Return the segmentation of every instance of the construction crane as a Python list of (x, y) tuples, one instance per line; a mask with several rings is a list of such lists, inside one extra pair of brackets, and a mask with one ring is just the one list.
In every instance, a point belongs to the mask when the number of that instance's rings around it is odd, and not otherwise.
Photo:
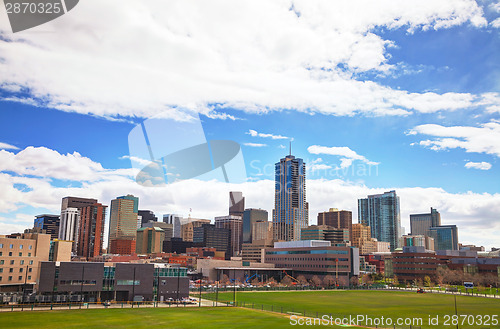
[(296, 281), (291, 284), (295, 284), (299, 283), (299, 280), (298, 280), (292, 276), (288, 274), (284, 269), (283, 271), (281, 272), (285, 274), (285, 277), (288, 277), (294, 281)]

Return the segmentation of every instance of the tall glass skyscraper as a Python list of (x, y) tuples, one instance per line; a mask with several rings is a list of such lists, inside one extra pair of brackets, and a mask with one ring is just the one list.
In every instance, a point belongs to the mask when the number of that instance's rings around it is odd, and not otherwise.
[(358, 199), (358, 222), (371, 228), (371, 237), (379, 240), (377, 241), (389, 242), (390, 244), (391, 251), (394, 251), (399, 245), (399, 239), (401, 235), (400, 201), (394, 190), (383, 194), (371, 195), (364, 199)]
[(290, 154), (275, 164), (275, 207), (273, 211), (273, 231), (274, 239), (288, 241), (300, 240), (301, 229), (308, 227), (308, 206), (306, 200), (306, 188), (305, 184), (306, 174), (305, 164), (302, 159), (296, 158)]

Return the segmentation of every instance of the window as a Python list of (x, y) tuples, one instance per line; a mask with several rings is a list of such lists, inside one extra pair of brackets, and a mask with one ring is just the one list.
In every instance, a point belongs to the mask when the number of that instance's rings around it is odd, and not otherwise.
[(29, 248), (27, 249), (32, 250), (32, 247), (34, 246), (30, 245), (29, 244)]
[(20, 244), (19, 249), (23, 249), (23, 245), (21, 245)]
[(20, 282), (22, 280), (22, 276), (19, 276), (18, 279)]
[(32, 272), (32, 268), (29, 268), (28, 271), (30, 274)]
[(12, 276), (9, 276), (8, 279), (8, 281), (12, 281)]
[(12, 252), (9, 252), (9, 256), (12, 256)]
[(0, 256), (4, 255), (3, 254), (3, 252), (0, 252)]
[(28, 276), (28, 280), (31, 280), (31, 276)]
[(4, 260), (0, 260), (0, 265), (3, 265), (4, 264)]
[(2, 277), (0, 275), (0, 283), (2, 281)]
[(13, 260), (11, 260), (10, 263), (10, 265), (14, 265), (15, 261)]
[(33, 265), (33, 260), (30, 260), (29, 263), (29, 265)]
[(31, 257), (31, 253), (28, 253), (28, 257)]
[(9, 273), (13, 273), (13, 268), (9, 268)]
[(22, 252), (19, 252), (19, 257), (22, 257)]
[(24, 260), (20, 260), (20, 265), (24, 265)]
[(3, 268), (0, 268), (0, 273), (3, 273)]
[(3, 248), (3, 244), (0, 244), (0, 248)]
[(10, 244), (10, 249), (13, 249), (13, 244)]
[(23, 272), (23, 268), (20, 268), (19, 271), (21, 274)]

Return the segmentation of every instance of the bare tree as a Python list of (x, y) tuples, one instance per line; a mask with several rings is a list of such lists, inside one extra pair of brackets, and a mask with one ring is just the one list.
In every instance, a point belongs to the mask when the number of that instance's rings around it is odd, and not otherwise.
[(297, 277), (298, 282), (302, 285), (303, 285), (303, 286), (308, 284), (308, 282), (306, 278), (302, 275), (301, 275)]
[(371, 284), (373, 282), (370, 275), (368, 274), (364, 274), (362, 277), (362, 282), (367, 285)]
[(352, 278), (351, 276), (350, 283), (350, 284), (354, 286), (358, 286), (359, 284), (359, 277), (355, 276), (353, 276)]
[(323, 278), (323, 282), (325, 286), (330, 287), (335, 284), (335, 278), (331, 275), (327, 275)]
[(292, 284), (292, 280), (287, 276), (286, 276), (281, 280), (281, 284), (285, 285), (286, 286), (290, 286)]
[(311, 279), (311, 281), (314, 285), (315, 286), (317, 287), (321, 285), (322, 284), (322, 280), (316, 275), (314, 275)]

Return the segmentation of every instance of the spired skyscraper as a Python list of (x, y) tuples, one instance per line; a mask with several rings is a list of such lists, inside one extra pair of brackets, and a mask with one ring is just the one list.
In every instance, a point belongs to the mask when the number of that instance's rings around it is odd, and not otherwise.
[(306, 170), (304, 161), (290, 154), (275, 164), (275, 207), (273, 211), (273, 232), (274, 240), (293, 241), (300, 240), (301, 236), (301, 229), (308, 227), (308, 205), (306, 201), (306, 187), (305, 183), (306, 177)]
[(399, 245), (399, 239), (401, 236), (400, 202), (400, 200), (395, 191), (390, 191), (382, 194), (370, 195), (365, 199), (358, 199), (358, 219), (359, 223), (370, 227), (372, 238), (376, 238), (378, 241), (389, 242), (390, 244), (391, 251), (394, 251)]

